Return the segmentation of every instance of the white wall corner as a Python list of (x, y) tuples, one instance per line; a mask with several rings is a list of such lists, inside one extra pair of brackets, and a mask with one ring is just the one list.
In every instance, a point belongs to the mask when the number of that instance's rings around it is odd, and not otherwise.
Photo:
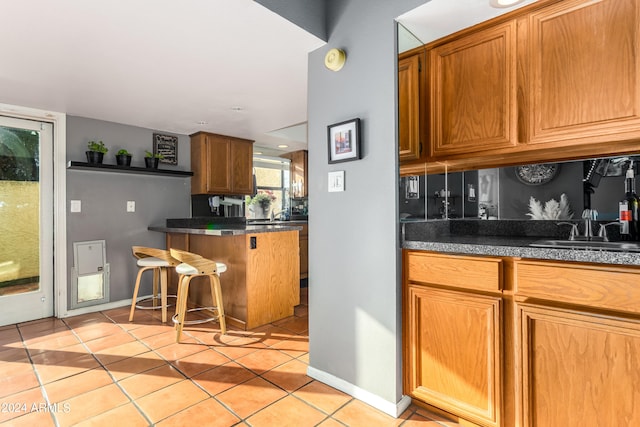
[(343, 392), (381, 411), (397, 419), (411, 404), (411, 398), (405, 395), (396, 403), (390, 402), (375, 394), (361, 388), (333, 375), (309, 366), (307, 370), (307, 375), (314, 379), (326, 384)]

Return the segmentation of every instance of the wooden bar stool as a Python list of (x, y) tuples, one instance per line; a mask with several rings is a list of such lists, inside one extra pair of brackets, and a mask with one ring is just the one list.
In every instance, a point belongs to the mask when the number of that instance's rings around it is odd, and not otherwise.
[[(133, 255), (137, 258), (137, 264), (139, 268), (133, 294), (131, 307), (129, 321), (133, 321), (135, 309), (154, 309), (161, 308), (162, 312), (162, 322), (166, 324), (167, 318), (167, 309), (168, 305), (167, 300), (168, 297), (176, 297), (175, 295), (169, 296), (167, 293), (168, 269), (176, 266), (180, 263), (170, 255), (169, 251), (160, 249), (137, 246), (132, 246)], [(153, 270), (153, 293), (151, 298), (152, 302), (152, 307), (143, 306), (139, 303), (149, 299), (137, 300), (138, 293), (142, 275), (146, 270)], [(160, 306), (157, 305), (158, 287), (160, 283)]]
[[(195, 324), (218, 320), (220, 324), (221, 333), (226, 335), (226, 327), (222, 295), (219, 274), (223, 273), (226, 269), (226, 265), (204, 258), (200, 255), (184, 251), (174, 249), (170, 249), (170, 255), (182, 263), (176, 266), (176, 271), (179, 275), (178, 288), (178, 297), (176, 305), (176, 313), (173, 317), (173, 321), (176, 325), (176, 342), (180, 342), (181, 333), (184, 325)], [(213, 306), (191, 309), (187, 309), (187, 305), (189, 286), (192, 278), (204, 276), (210, 277), (209, 278)], [(205, 319), (186, 321), (185, 318), (187, 312), (199, 311), (202, 310), (210, 310), (217, 314), (213, 317)]]

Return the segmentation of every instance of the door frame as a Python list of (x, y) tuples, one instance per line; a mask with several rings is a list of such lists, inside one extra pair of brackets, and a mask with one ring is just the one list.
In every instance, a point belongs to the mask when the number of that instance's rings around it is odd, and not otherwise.
[(0, 103), (0, 114), (9, 117), (53, 123), (53, 177), (54, 181), (53, 210), (54, 244), (53, 249), (54, 253), (53, 274), (54, 316), (60, 318), (67, 316), (67, 243), (66, 218), (67, 214), (66, 203), (66, 114), (64, 113)]

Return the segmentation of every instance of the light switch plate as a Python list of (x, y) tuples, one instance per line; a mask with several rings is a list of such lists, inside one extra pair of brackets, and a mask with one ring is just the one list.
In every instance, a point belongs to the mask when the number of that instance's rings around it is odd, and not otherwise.
[(340, 192), (344, 191), (344, 185), (345, 171), (334, 171), (328, 173), (328, 192)]
[(127, 201), (126, 210), (128, 212), (135, 212), (135, 201)]
[(81, 212), (81, 200), (71, 200), (70, 203), (70, 212), (74, 213), (78, 213)]

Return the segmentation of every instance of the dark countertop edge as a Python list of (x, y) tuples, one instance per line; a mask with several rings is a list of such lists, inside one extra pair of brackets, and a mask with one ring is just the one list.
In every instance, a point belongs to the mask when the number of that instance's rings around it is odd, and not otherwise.
[(287, 225), (281, 225), (248, 225), (243, 228), (224, 228), (218, 229), (196, 228), (183, 228), (159, 226), (149, 226), (147, 230), (168, 233), (191, 234), (217, 236), (243, 235), (250, 234), (275, 232), (298, 231), (302, 230), (303, 226)]
[(502, 244), (482, 243), (441, 242), (425, 241), (405, 241), (402, 246), (403, 249), (424, 250), (446, 253), (524, 258), (580, 262), (604, 264), (627, 265), (640, 265), (640, 253), (575, 249), (560, 249), (528, 247), (527, 245), (537, 238), (529, 238), (506, 241)]

